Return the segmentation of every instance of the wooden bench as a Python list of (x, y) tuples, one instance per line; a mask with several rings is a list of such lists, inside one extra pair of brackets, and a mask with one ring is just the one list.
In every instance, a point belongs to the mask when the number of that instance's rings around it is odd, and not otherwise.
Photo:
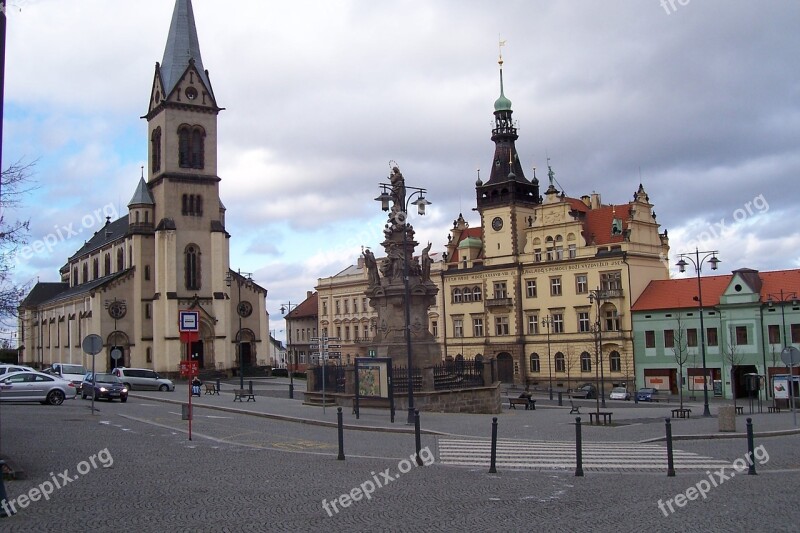
[(234, 392), (234, 401), (243, 402), (242, 398), (247, 398), (247, 402), (251, 401), (251, 400), (255, 402), (255, 398), (253, 392), (246, 389), (235, 389)]
[(743, 406), (735, 406), (736, 412), (738, 414), (743, 414)]
[(612, 412), (589, 412), (590, 420), (590, 424), (595, 425), (595, 424), (600, 425), (600, 417), (604, 418), (603, 419), (603, 425), (611, 425), (611, 420)]
[(210, 395), (219, 395), (219, 391), (216, 387), (214, 383), (206, 383), (204, 384), (205, 388), (205, 393), (203, 394)]
[(690, 418), (691, 410), (692, 409), (686, 408), (677, 408), (671, 410), (672, 414), (672, 418)]
[(528, 409), (535, 410), (535, 406), (536, 400), (531, 399), (530, 397), (525, 396), (516, 398), (510, 397), (508, 398), (509, 402), (509, 409), (516, 409), (516, 405), (523, 405), (527, 411)]
[(576, 406), (572, 400), (573, 399), (570, 399), (570, 403), (571, 407), (570, 414), (576, 414), (574, 413), (580, 414), (580, 406)]
[(781, 408), (777, 406), (773, 405), (769, 406), (768, 407), (768, 412), (771, 413), (779, 413), (781, 412)]

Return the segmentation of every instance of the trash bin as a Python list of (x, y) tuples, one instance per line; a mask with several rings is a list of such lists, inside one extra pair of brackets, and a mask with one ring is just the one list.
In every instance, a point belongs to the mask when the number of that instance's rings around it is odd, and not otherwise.
[(732, 406), (720, 406), (718, 410), (719, 428), (720, 432), (736, 432), (736, 424), (735, 407), (731, 405)]
[(182, 420), (188, 420), (192, 419), (190, 405), (188, 404), (182, 404)]

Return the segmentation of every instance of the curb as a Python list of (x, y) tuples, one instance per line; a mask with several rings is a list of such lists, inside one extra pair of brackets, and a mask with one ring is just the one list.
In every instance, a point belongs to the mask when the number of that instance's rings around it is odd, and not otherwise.
[[(193, 403), (193, 408), (201, 408), (271, 419), (290, 422), (334, 428), (338, 427), (337, 423), (291, 416), (268, 413), (249, 411), (237, 408), (221, 406), (213, 406)], [(347, 424), (343, 424), (343, 428), (349, 430), (408, 434), (415, 434), (414, 428), (406, 428), (378, 426), (364, 426)], [(148, 396), (143, 396), (129, 393), (129, 397), (179, 405), (187, 404), (187, 402), (176, 400), (161, 398), (155, 398)], [(432, 430), (421, 429), (420, 434), (439, 436), (450, 436), (446, 433)]]
[[(713, 434), (679, 435), (672, 435), (672, 440), (705, 440), (728, 439), (747, 438), (747, 433), (717, 433)], [(800, 434), (800, 428), (795, 429), (777, 430), (772, 431), (754, 432), (753, 437), (771, 437), (786, 436)], [(640, 443), (648, 443), (666, 441), (666, 436), (643, 440), (636, 442)]]

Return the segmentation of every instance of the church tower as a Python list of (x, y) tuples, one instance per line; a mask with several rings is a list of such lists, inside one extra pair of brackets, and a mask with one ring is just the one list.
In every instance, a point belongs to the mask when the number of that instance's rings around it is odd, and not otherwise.
[[(147, 115), (149, 156), (147, 186), (154, 202), (155, 245), (154, 256), (154, 333), (156, 337), (177, 338), (176, 318), (180, 309), (201, 307), (201, 336), (211, 340), (227, 333), (221, 326), (227, 322), (228, 309), (223, 296), (227, 291), (225, 280), (229, 270), (229, 236), (224, 227), (224, 210), (219, 197), (219, 178), (217, 174), (217, 117), (221, 109), (217, 104), (208, 73), (203, 66), (191, 0), (176, 0), (162, 63), (156, 63)], [(179, 359), (180, 344), (176, 342), (165, 355), (172, 360)]]
[(492, 140), (496, 146), (489, 179), (485, 184), (478, 178), (476, 183), (477, 209), (481, 215), (481, 225), (484, 229), (484, 248), (487, 264), (492, 262), (491, 258), (497, 258), (502, 262), (506, 262), (523, 253), (524, 229), (529, 225), (533, 215), (533, 207), (541, 203), (538, 181), (534, 175), (532, 182), (526, 179), (514, 143), (518, 139), (517, 130), (512, 119), (511, 101), (504, 95), (503, 74), (503, 60), (501, 55), (498, 62), (500, 67), (500, 95), (494, 104), (495, 125), (492, 131)]

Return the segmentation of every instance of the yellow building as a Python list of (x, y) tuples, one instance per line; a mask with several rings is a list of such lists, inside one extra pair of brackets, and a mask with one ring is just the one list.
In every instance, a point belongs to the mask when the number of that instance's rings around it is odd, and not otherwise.
[(488, 182), (476, 181), (477, 210), (480, 215), (480, 228), (470, 228), (460, 215), (450, 232), (442, 278), (441, 328), (446, 356), (497, 358), (500, 381), (526, 386), (571, 388), (585, 382), (595, 382), (598, 369), (602, 372), (606, 387), (625, 381), (630, 389), (634, 373), (630, 307), (651, 280), (668, 278), (667, 255), (669, 247), (666, 232), (660, 234), (653, 207), (642, 185), (638, 185), (631, 201), (619, 204), (603, 204), (598, 193), (571, 199), (558, 189), (553, 171), (548, 167), (548, 186), (542, 196), (535, 173), (531, 180), (526, 179), (514, 142), (519, 138), (512, 117), (511, 102), (504, 96), (501, 59), (500, 79), (501, 95), (495, 103), (495, 125), (492, 131), (495, 153)]

